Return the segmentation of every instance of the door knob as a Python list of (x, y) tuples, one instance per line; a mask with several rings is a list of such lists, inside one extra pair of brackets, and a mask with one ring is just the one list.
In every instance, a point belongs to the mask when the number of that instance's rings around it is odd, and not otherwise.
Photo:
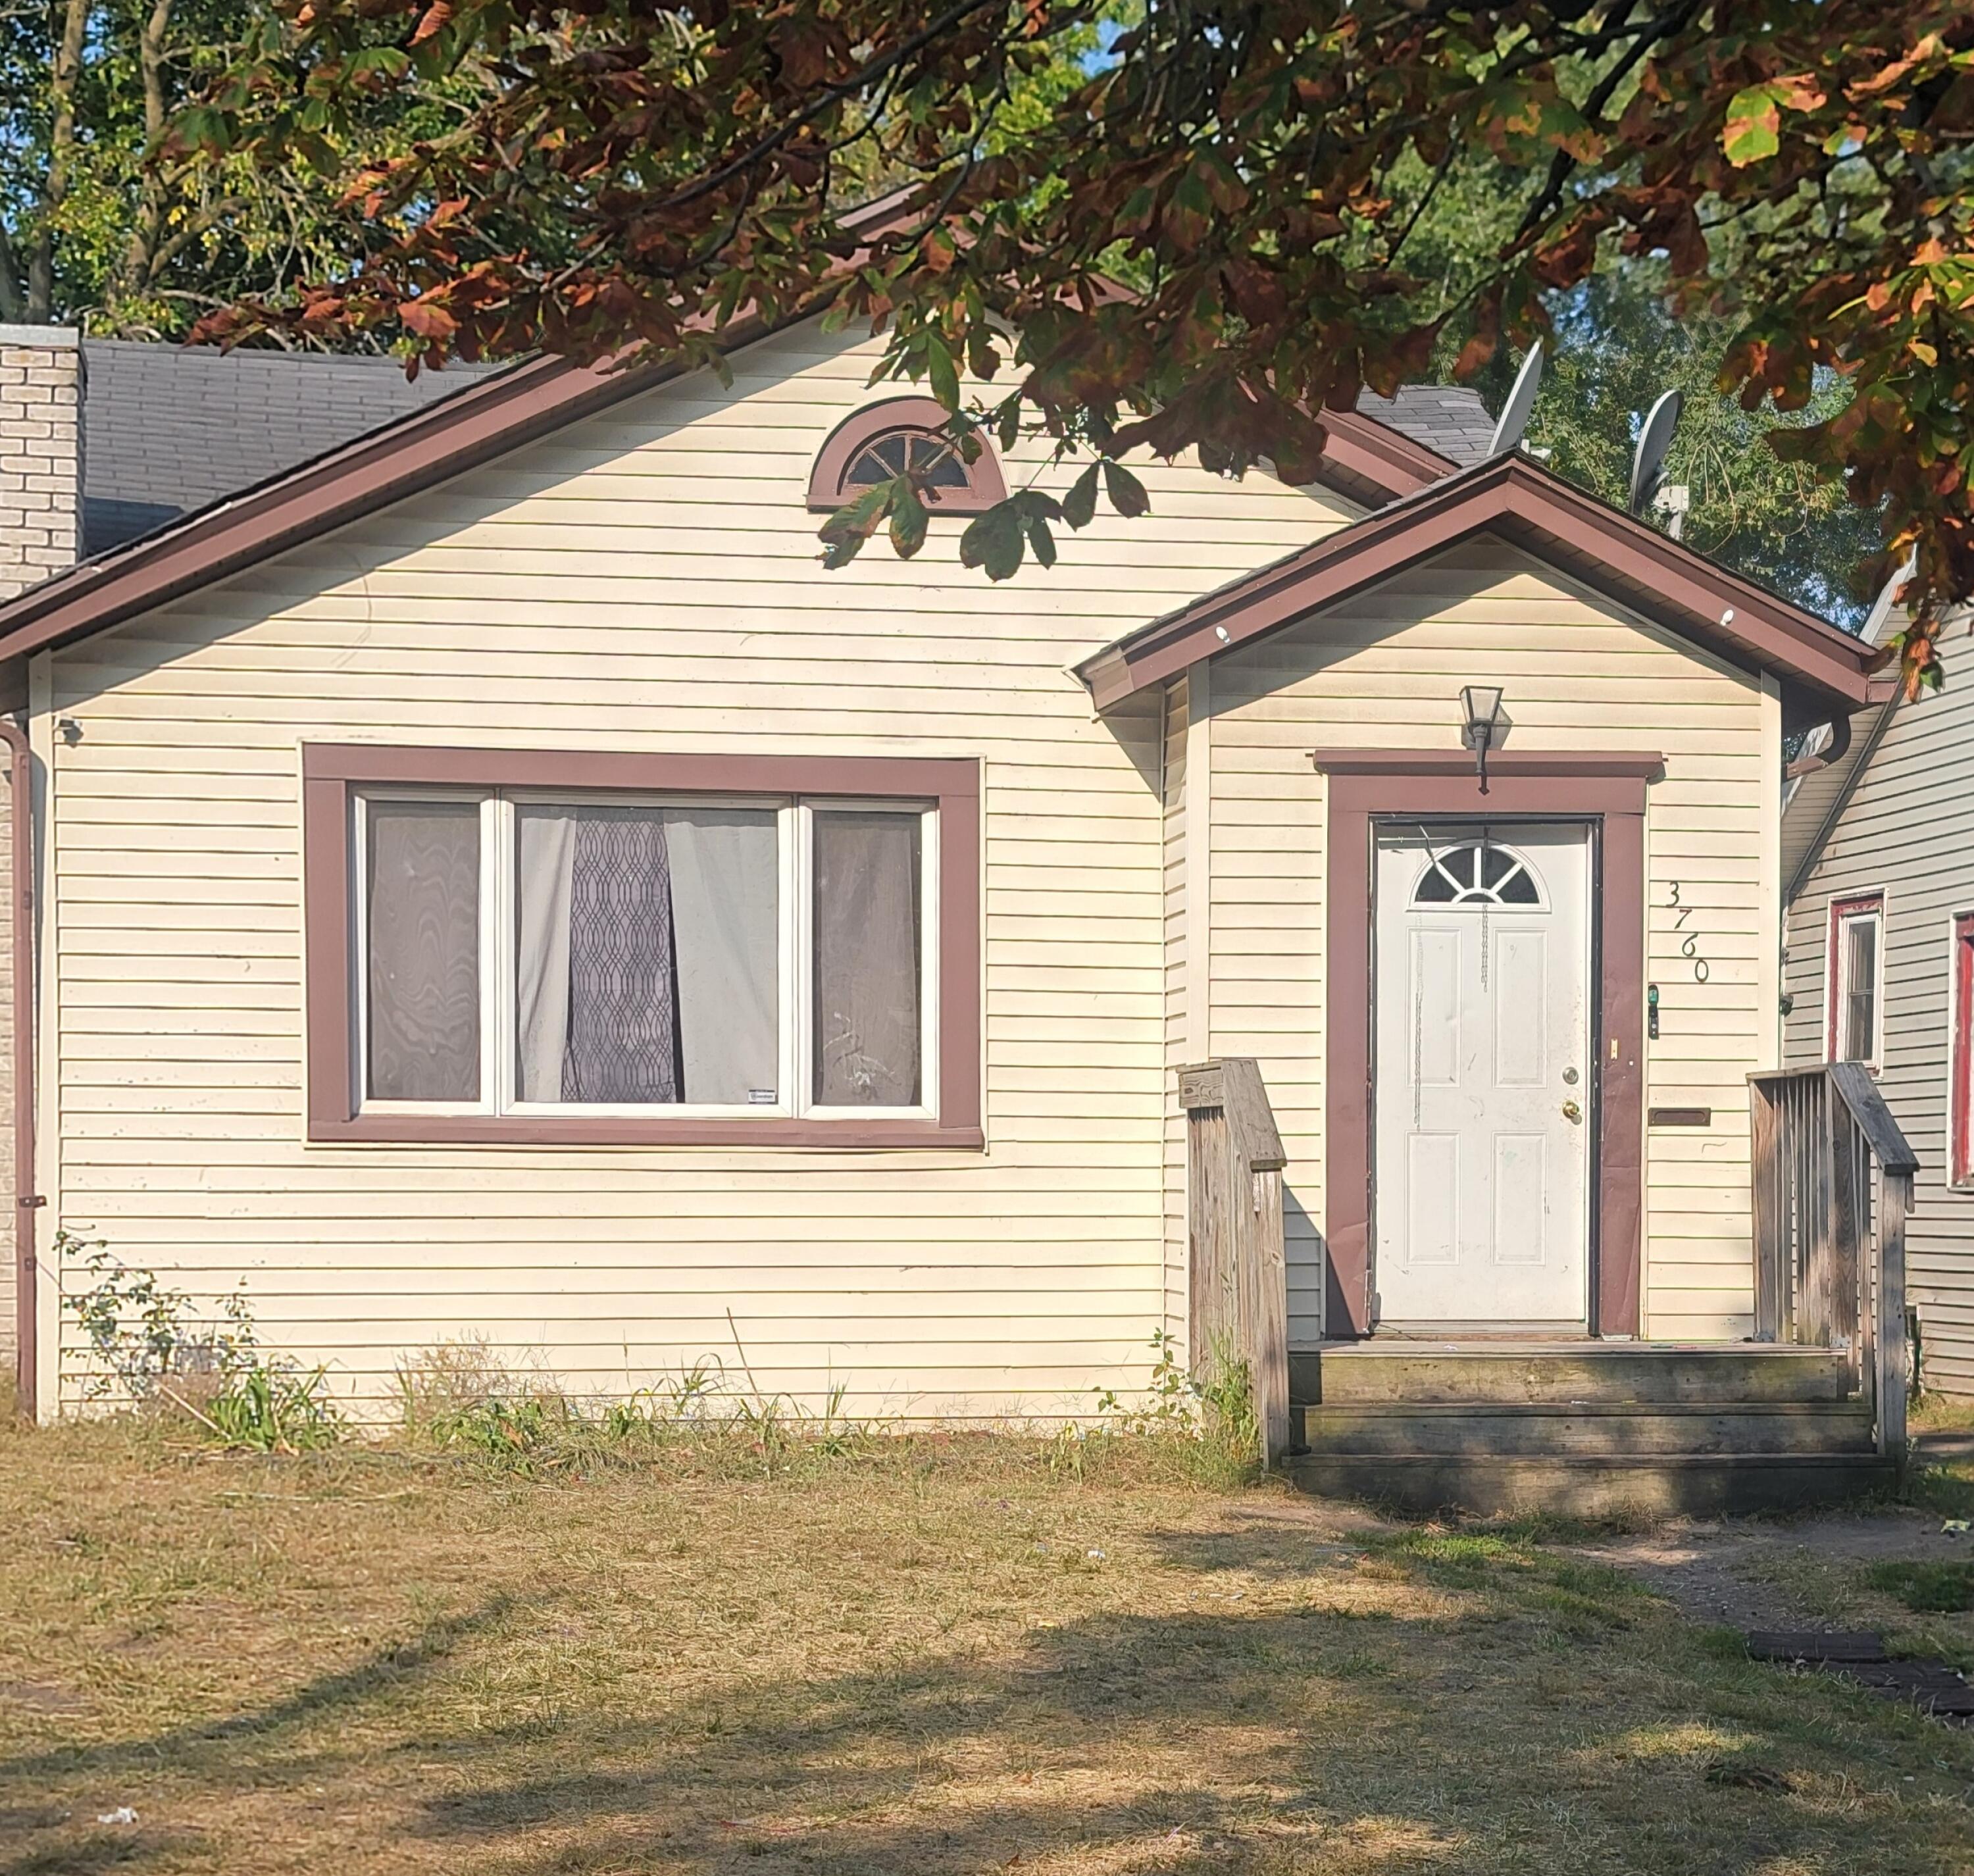
[(1582, 1117), (1582, 1110), (1579, 1104), (1574, 1100), (1568, 1100), (1562, 1104), (1562, 1112), (1565, 1117), (1573, 1123), (1580, 1123)]

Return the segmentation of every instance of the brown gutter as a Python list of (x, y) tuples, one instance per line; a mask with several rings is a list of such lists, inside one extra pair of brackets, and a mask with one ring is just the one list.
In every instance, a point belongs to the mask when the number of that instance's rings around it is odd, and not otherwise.
[(0, 740), (9, 752), (12, 929), (14, 1225), (17, 1344), (15, 1378), (17, 1410), (31, 1418), (35, 1411), (37, 1374), (37, 1271), (35, 1215), (43, 1200), (35, 1191), (35, 947), (34, 891), (34, 831), (31, 756), (27, 739), (15, 723), (0, 717)]

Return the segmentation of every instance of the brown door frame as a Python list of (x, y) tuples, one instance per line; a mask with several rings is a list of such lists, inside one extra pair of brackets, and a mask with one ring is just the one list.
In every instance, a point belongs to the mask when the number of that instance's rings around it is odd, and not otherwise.
[(1436, 818), (1533, 817), (1594, 824), (1598, 861), (1593, 886), (1596, 1002), (1592, 1027), (1600, 1056), (1589, 1087), (1595, 1118), (1591, 1227), (1593, 1332), (1606, 1336), (1637, 1334), (1639, 1323), (1643, 1176), (1642, 1052), (1644, 987), (1644, 822), (1648, 784), (1664, 766), (1661, 754), (1561, 751), (1497, 753), (1490, 756), (1485, 794), (1466, 751), (1329, 749), (1311, 752), (1327, 783), (1326, 1200), (1326, 1335), (1332, 1339), (1362, 1336), (1372, 1328), (1372, 850), (1374, 819), (1397, 815)]

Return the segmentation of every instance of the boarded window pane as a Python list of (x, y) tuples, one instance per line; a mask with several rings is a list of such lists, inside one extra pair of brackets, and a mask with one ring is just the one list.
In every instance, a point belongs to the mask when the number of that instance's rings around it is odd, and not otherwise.
[(815, 1100), (824, 1105), (915, 1107), (920, 1101), (920, 817), (884, 812), (820, 812), (814, 815), (815, 920)]
[(479, 912), (481, 814), (477, 804), (379, 802), (368, 804), (367, 958), (369, 1015), (367, 1096), (373, 1099), (473, 1103), (480, 1097)]

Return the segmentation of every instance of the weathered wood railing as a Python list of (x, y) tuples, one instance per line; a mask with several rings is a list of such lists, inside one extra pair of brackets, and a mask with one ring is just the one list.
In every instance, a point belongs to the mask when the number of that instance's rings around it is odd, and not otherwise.
[(1905, 1225), (1918, 1162), (1867, 1070), (1858, 1063), (1841, 1062), (1815, 1068), (1750, 1075), (1756, 1340), (1828, 1348), (1848, 1356), (1859, 1393), (1873, 1403), (1877, 1451), (1902, 1463), (1906, 1445), (1907, 1342), (1905, 1292)]
[(1282, 1461), (1290, 1445), (1282, 1172), (1286, 1157), (1256, 1061), (1228, 1057), (1180, 1070), (1179, 1094), (1187, 1123), (1189, 1356), (1196, 1373), (1215, 1359), (1244, 1363), (1251, 1378), (1264, 1463), (1272, 1469)]

